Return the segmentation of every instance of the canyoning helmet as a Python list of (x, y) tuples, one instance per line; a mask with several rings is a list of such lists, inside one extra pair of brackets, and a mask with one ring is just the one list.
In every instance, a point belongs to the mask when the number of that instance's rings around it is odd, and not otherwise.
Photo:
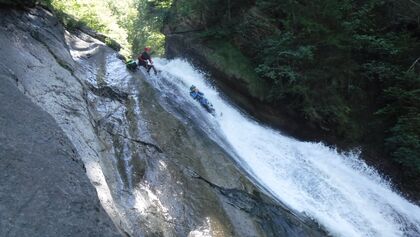
[(150, 52), (151, 50), (151, 48), (149, 47), (145, 47), (144, 50), (146, 52)]
[(197, 87), (193, 85), (190, 87), (190, 91), (194, 91), (196, 88)]

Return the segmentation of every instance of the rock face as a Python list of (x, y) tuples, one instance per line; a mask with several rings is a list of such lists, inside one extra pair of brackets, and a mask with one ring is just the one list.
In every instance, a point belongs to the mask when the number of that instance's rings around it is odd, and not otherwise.
[[(63, 144), (69, 145), (67, 150), (59, 149), (65, 145), (54, 144), (46, 138), (40, 139), (34, 146), (40, 143), (59, 150), (61, 155), (78, 168), (81, 163), (73, 162), (71, 158), (77, 159), (77, 153), (85, 165), (87, 174), (97, 191), (102, 205), (115, 224), (128, 236), (325, 236), (324, 232), (313, 221), (295, 215), (253, 184), (225, 151), (192, 125), (175, 117), (162, 106), (162, 101), (140, 72), (132, 73), (126, 70), (124, 63), (118, 59), (118, 54), (99, 41), (82, 32), (70, 34), (63, 29), (51, 13), (41, 8), (35, 8), (28, 11), (0, 10), (0, 45), (9, 47), (2, 47), (0, 54), (0, 73), (3, 81), (10, 82), (31, 100), (54, 118), (55, 122), (63, 131)], [(57, 173), (51, 173), (50, 179), (62, 179)], [(17, 197), (27, 200), (25, 194), (15, 193)], [(15, 228), (24, 228), (20, 223), (14, 223)], [(27, 134), (29, 142), (32, 133), (29, 129)], [(26, 117), (30, 119), (32, 112), (28, 110)], [(69, 203), (79, 209), (78, 203)], [(4, 105), (3, 110), (8, 111), (9, 106)], [(98, 222), (106, 226), (105, 219)], [(30, 220), (36, 217), (26, 216)], [(100, 224), (91, 228), (100, 228)], [(70, 144), (75, 149), (73, 154)], [(2, 198), (0, 205), (5, 205)], [(38, 167), (44, 167), (42, 162)], [(30, 202), (29, 206), (37, 204)]]
[(204, 43), (199, 41), (196, 33), (187, 31), (187, 33), (170, 32), (168, 28), (165, 33), (166, 35), (166, 42), (165, 49), (167, 58), (175, 58), (180, 57), (187, 58), (200, 67), (205, 71), (211, 72), (212, 77), (219, 88), (237, 104), (256, 119), (270, 125), (276, 127), (294, 137), (310, 141), (324, 141), (329, 144), (337, 144), (341, 147), (346, 148), (345, 144), (340, 144), (337, 140), (315, 127), (311, 126), (306, 126), (306, 122), (296, 114), (289, 110), (284, 110), (279, 106), (275, 106), (262, 102), (256, 97), (251, 95), (249, 91), (248, 86), (244, 79), (233, 76), (226, 72), (226, 70), (214, 65), (208, 57), (209, 53), (212, 49), (206, 47)]
[(0, 93), (0, 185), (0, 236), (121, 236), (100, 204), (95, 191), (85, 173), (83, 164), (73, 146), (52, 117), (24, 96), (10, 80), (1, 76)]

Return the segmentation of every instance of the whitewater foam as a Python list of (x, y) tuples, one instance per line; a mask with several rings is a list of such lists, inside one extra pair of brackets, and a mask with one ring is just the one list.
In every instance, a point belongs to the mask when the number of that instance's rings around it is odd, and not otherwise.
[[(319, 143), (302, 142), (284, 135), (280, 132), (260, 124), (245, 114), (241, 113), (237, 108), (222, 98), (221, 94), (208, 83), (207, 76), (195, 68), (185, 60), (177, 59), (173, 60), (157, 59), (154, 64), (161, 72), (161, 76), (148, 77), (152, 84), (165, 95), (179, 101), (181, 96), (182, 100), (194, 108), (194, 113), (201, 113), (207, 127), (213, 129), (204, 129), (208, 134), (224, 147), (231, 147), (237, 155), (238, 162), (262, 185), (293, 211), (306, 215), (321, 224), (334, 236), (420, 236), (420, 207), (414, 205), (392, 190), (391, 186), (373, 169), (368, 166), (361, 160), (356, 152), (351, 154), (340, 154), (335, 150)], [(218, 114), (223, 114), (214, 117), (209, 114), (189, 97), (189, 88), (192, 84), (197, 86), (213, 104)], [(176, 87), (178, 94), (172, 93)]]

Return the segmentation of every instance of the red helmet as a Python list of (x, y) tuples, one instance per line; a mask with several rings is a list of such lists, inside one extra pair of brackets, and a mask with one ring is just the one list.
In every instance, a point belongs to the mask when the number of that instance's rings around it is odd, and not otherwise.
[(145, 46), (144, 51), (150, 51), (152, 49), (150, 47), (146, 47)]

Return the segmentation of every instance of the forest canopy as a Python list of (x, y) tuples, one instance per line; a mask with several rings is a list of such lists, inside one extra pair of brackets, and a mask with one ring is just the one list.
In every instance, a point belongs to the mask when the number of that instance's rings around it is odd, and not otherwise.
[[(279, 0), (179, 0), (174, 2), (167, 20), (174, 31), (182, 31), (179, 26), (184, 26), (187, 21), (190, 27), (201, 31), (200, 35), (202, 44), (208, 46), (218, 41), (218, 48), (236, 48), (249, 60), (258, 82), (248, 83), (248, 92), (256, 98), (279, 108), (292, 111), (311, 124), (347, 143), (356, 146), (361, 144), (377, 151), (385, 159), (391, 159), (394, 164), (403, 168), (405, 175), (412, 177), (420, 177), (420, 20), (420, 3), (410, 0), (395, 1), (387, 0)], [(224, 66), (229, 70), (243, 65), (235, 65), (239, 60), (231, 60), (231, 64)], [(266, 85), (263, 90), (254, 87)]]
[(123, 46), (122, 54), (128, 57), (134, 56), (140, 52), (144, 46), (152, 46), (156, 55), (163, 55), (164, 51), (164, 36), (160, 31), (163, 18), (156, 13), (165, 8), (170, 7), (171, 1), (159, 1), (159, 4), (153, 4), (153, 2), (145, 0), (47, 0), (47, 4), (54, 9), (68, 29), (75, 28), (83, 25), (105, 34), (116, 41)]

